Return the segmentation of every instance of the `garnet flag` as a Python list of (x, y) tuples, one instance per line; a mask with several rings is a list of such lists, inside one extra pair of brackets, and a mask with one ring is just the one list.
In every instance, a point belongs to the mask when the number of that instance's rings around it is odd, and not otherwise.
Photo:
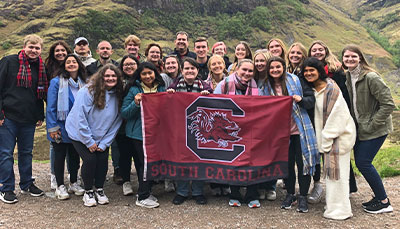
[(292, 98), (288, 96), (265, 96), (215, 95), (201, 96), (197, 93), (169, 93), (143, 94), (141, 105), (143, 140), (145, 159), (144, 180), (164, 179), (181, 180), (203, 180), (211, 182), (238, 185), (248, 185), (286, 177), (289, 145)]

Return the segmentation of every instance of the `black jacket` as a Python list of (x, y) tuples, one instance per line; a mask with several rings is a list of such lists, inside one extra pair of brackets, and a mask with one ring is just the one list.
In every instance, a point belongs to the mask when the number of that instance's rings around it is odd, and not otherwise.
[[(86, 67), (87, 74), (89, 78), (98, 71), (98, 69), (102, 67), (103, 66), (99, 60), (97, 60)], [(114, 65), (118, 67), (119, 63), (113, 60), (111, 60), (111, 63), (115, 64)]]
[(8, 119), (22, 123), (30, 123), (34, 124), (40, 120), (44, 121), (44, 105), (43, 100), (37, 98), (38, 73), (39, 71), (39, 61), (31, 62), (30, 64), (32, 79), (32, 85), (30, 88), (20, 87), (17, 86), (17, 77), (19, 69), (19, 65), (18, 54), (7, 56), (0, 60), (0, 120), (4, 120), (4, 116)]
[(208, 62), (210, 58), (210, 56), (207, 56), (207, 61), (203, 64), (198, 63), (199, 65), (198, 77), (202, 78), (200, 79), (202, 80), (206, 80), (208, 77), (209, 71), (208, 66)]
[(168, 55), (176, 55), (181, 63), (183, 61), (181, 60), (185, 57), (190, 57), (194, 59), (196, 59), (197, 55), (193, 52), (189, 51), (189, 49), (188, 49), (186, 54), (182, 56), (180, 55), (179, 50), (178, 52), (175, 48), (174, 51)]

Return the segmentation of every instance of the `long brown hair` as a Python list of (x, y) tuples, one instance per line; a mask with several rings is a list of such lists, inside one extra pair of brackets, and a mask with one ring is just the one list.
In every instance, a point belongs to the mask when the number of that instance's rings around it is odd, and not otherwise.
[[(359, 64), (362, 70), (365, 70), (371, 72), (376, 72), (377, 74), (377, 71), (370, 66), (361, 50), (359, 46), (352, 44), (348, 45), (342, 50), (342, 58), (343, 60), (343, 56), (346, 51), (349, 51), (357, 53), (358, 57), (359, 55), (360, 60)], [(346, 70), (347, 68), (342, 61), (342, 65)]]
[(50, 80), (55, 77), (56, 77), (59, 72), (61, 64), (58, 60), (55, 59), (54, 55), (56, 46), (60, 45), (64, 47), (66, 49), (67, 55), (72, 53), (72, 51), (68, 44), (64, 41), (62, 40), (58, 40), (60, 41), (57, 41), (50, 47), (49, 54), (45, 61), (45, 64), (47, 72), (48, 79)]
[(120, 70), (114, 64), (110, 63), (108, 63), (99, 69), (91, 78), (89, 87), (89, 91), (93, 96), (93, 103), (96, 107), (100, 109), (104, 109), (106, 100), (105, 98), (106, 96), (106, 90), (104, 79), (105, 72), (109, 69), (113, 71), (116, 74), (117, 78), (117, 83), (115, 87), (114, 86), (115, 91), (118, 101), (118, 107), (121, 108), (123, 96), (123, 85), (122, 74)]
[(283, 71), (281, 76), (280, 79), (281, 86), (282, 90), (282, 94), (287, 96), (288, 94), (289, 96), (288, 91), (286, 85), (286, 64), (285, 60), (280, 57), (276, 56), (272, 56), (268, 61), (267, 63), (266, 70), (266, 77), (265, 82), (270, 85), (270, 88), (269, 89), (272, 96), (272, 92), (276, 95), (275, 85), (275, 81), (271, 75), (270, 77), (270, 67), (272, 63), (272, 62), (276, 61), (281, 63), (283, 67)]
[(283, 59), (285, 59), (286, 51), (286, 46), (284, 42), (280, 39), (276, 38), (272, 38), (272, 40), (271, 38), (267, 44), (267, 47), (266, 47), (269, 51), (269, 45), (273, 42), (271, 41), (275, 41), (279, 43), (281, 47), (282, 51), (281, 55), (279, 56)]

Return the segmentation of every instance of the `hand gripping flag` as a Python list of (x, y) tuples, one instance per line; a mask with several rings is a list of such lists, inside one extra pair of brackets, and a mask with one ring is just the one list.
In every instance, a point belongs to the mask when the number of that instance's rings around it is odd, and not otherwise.
[(201, 96), (197, 93), (156, 93), (156, 94), (143, 94), (141, 109), (145, 160), (144, 175), (145, 180), (163, 179), (182, 180), (202, 180), (211, 182), (235, 185), (249, 185), (287, 177), (287, 168), (292, 102), (292, 98), (288, 96), (247, 96), (215, 95)]

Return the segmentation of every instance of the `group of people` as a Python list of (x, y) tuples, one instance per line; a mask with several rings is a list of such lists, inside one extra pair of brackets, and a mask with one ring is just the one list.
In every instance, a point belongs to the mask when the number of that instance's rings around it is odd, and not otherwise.
[[(17, 54), (4, 57), (0, 62), (0, 199), (6, 203), (16, 203), (13, 151), (17, 142), (21, 192), (36, 196), (43, 196), (43, 191), (36, 186), (32, 177), (32, 152), (35, 127), (40, 126), (46, 117), (47, 136), (50, 142), (51, 184), (58, 199), (68, 199), (71, 193), (82, 197), (85, 206), (110, 203), (103, 188), (108, 168), (109, 149), (111, 147), (114, 170), (114, 181), (122, 185), (122, 195), (130, 195), (134, 193), (130, 179), (132, 160), (135, 167), (139, 185), (136, 197), (136, 205), (148, 208), (159, 207), (158, 199), (151, 192), (153, 181), (144, 180), (144, 160), (142, 128), (140, 107), (143, 94), (165, 92), (191, 92), (203, 95), (216, 94), (255, 96), (292, 96), (293, 102), (290, 129), (290, 142), (288, 156), (288, 177), (283, 180), (287, 193), (281, 205), (281, 209), (289, 209), (297, 203), (297, 212), (308, 212), (308, 203), (318, 203), (322, 196), (321, 174), (325, 175), (326, 193), (326, 208), (323, 217), (341, 220), (352, 217), (349, 193), (357, 191), (349, 154), (354, 151), (355, 164), (370, 186), (374, 194), (372, 200), (361, 204), (365, 211), (371, 213), (381, 213), (393, 211), (380, 177), (371, 162), (392, 129), (391, 114), (395, 107), (390, 90), (379, 75), (368, 63), (359, 47), (355, 45), (347, 45), (342, 52), (342, 62), (333, 54), (325, 43), (318, 40), (313, 42), (308, 50), (299, 42), (293, 43), (287, 50), (283, 41), (273, 37), (264, 48), (253, 53), (248, 43), (241, 41), (236, 45), (234, 61), (230, 63), (224, 42), (216, 42), (213, 46), (209, 57), (209, 45), (206, 37), (199, 37), (194, 42), (194, 52), (189, 51), (188, 34), (180, 30), (176, 35), (174, 52), (164, 56), (161, 46), (156, 43), (150, 43), (145, 50), (145, 57), (139, 54), (141, 42), (136, 35), (127, 36), (124, 44), (126, 55), (115, 61), (111, 59), (113, 52), (110, 42), (102, 40), (97, 46), (98, 61), (92, 57), (87, 39), (81, 36), (75, 40), (73, 52), (65, 41), (57, 41), (51, 46), (46, 61), (41, 56), (44, 41), (37, 35), (29, 35), (25, 37), (22, 51)], [(229, 206), (239, 207), (244, 202), (251, 208), (259, 208), (261, 199), (275, 200), (277, 180), (247, 186), (243, 197), (238, 186), (210, 183), (213, 195), (229, 195)], [(164, 180), (165, 191), (177, 191), (172, 203), (178, 205), (184, 203), (190, 194), (197, 204), (207, 204), (207, 199), (204, 194), (204, 181), (179, 181)], [(64, 182), (65, 160), (67, 164), (69, 184), (68, 189)], [(299, 192), (296, 196), (296, 166)], [(309, 195), (311, 179), (314, 185)], [(44, 102), (46, 102), (46, 116), (44, 112)]]

